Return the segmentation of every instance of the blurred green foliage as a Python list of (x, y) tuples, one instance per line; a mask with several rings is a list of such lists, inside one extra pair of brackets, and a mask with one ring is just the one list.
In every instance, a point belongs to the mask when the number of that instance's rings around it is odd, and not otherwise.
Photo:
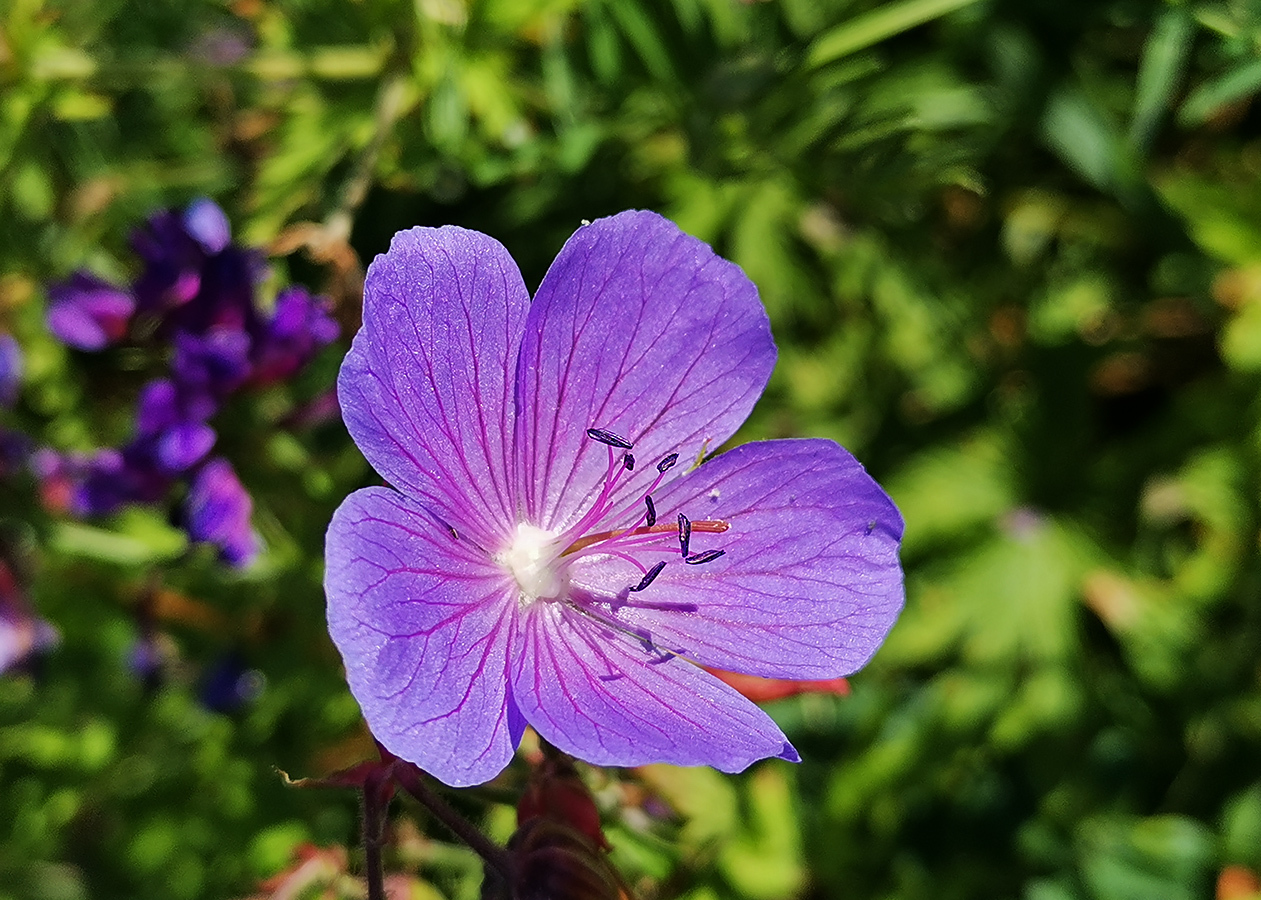
[[(889, 488), (906, 515), (907, 612), (849, 698), (801, 697), (771, 707), (807, 760), (798, 768), (768, 763), (737, 779), (702, 771), (589, 772), (608, 816), (615, 861), (642, 896), (1112, 900), (1207, 897), (1224, 866), (1261, 871), (1261, 566), (1258, 559), (1261, 431), (1261, 8), (1247, 1), (1035, 0), (287, 0), (9, 0), (0, 27), (0, 326), (21, 338), (30, 368), (15, 422), (51, 445), (86, 448), (124, 436), (138, 378), (59, 348), (42, 329), (43, 284), (80, 266), (123, 276), (127, 230), (152, 210), (208, 194), (223, 202), (246, 239), (276, 245), (278, 270), (326, 285), (350, 328), (356, 319), (352, 248), (367, 260), (402, 226), (453, 222), (493, 234), (513, 251), (532, 286), (578, 222), (633, 206), (659, 210), (742, 266), (760, 287), (781, 349), (777, 374), (742, 438), (816, 434), (845, 442)], [(39, 565), (30, 591), (63, 640), (33, 675), (0, 678), (0, 898), (243, 896), (292, 863), (298, 845), (354, 845), (355, 798), (285, 789), (272, 768), (317, 775), (367, 751), (324, 628), (320, 579), (323, 524), (342, 495), (372, 477), (340, 428), (286, 432), (276, 423), (332, 381), (336, 352), (298, 383), (240, 405), (223, 445), (252, 492), (268, 554), (240, 576), (186, 550), (170, 525), (141, 510), (95, 526), (58, 522), (38, 507), (31, 485), (5, 487), (3, 514)], [(403, 809), (393, 858), (414, 897), (476, 897), (478, 869), (468, 855), (409, 831)], [(138, 601), (160, 590), (173, 675), (150, 691), (128, 671)], [(208, 665), (238, 653), (263, 684), (256, 700), (231, 715), (208, 711), (196, 699)], [(489, 822), (505, 838), (511, 815), (498, 805)]]

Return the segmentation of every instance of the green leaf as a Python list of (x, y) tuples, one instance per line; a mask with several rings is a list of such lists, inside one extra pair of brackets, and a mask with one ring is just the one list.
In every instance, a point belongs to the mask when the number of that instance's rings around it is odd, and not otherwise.
[(1223, 107), (1252, 95), (1261, 89), (1261, 58), (1239, 65), (1227, 73), (1202, 85), (1191, 94), (1179, 109), (1178, 119), (1181, 124), (1190, 126), (1203, 124)]
[(1230, 799), (1224, 808), (1222, 816), (1223, 852), (1223, 862), (1246, 865), (1255, 868), (1261, 867), (1261, 782)]
[(173, 559), (186, 548), (186, 537), (182, 532), (165, 524), (149, 511), (132, 508), (121, 512), (115, 520), (116, 531), (76, 522), (62, 522), (56, 526), (51, 539), (52, 546), (59, 552), (74, 556), (96, 559), (121, 565), (133, 566)]
[(605, 5), (611, 15), (618, 23), (623, 34), (652, 76), (661, 81), (677, 80), (671, 60), (659, 33), (642, 7), (635, 2), (621, 2), (616, 1)]
[(1173, 171), (1154, 180), (1161, 198), (1188, 222), (1193, 241), (1208, 254), (1222, 261), (1237, 265), (1246, 265), (1261, 259), (1261, 196), (1254, 191), (1242, 189), (1222, 179), (1178, 171)]
[(971, 5), (978, 0), (903, 0), (899, 2), (882, 4), (870, 12), (852, 19), (824, 33), (814, 40), (807, 54), (807, 64), (813, 67), (822, 66), (952, 12)]
[(1247, 302), (1231, 317), (1220, 336), (1220, 347), (1223, 359), (1231, 368), (1241, 372), (1261, 372), (1261, 302)]
[(1102, 190), (1114, 192), (1132, 178), (1134, 167), (1127, 148), (1120, 140), (1114, 128), (1090, 98), (1076, 88), (1065, 88), (1056, 92), (1049, 100), (1042, 120), (1042, 132), (1047, 145), (1085, 180)]
[(718, 861), (725, 875), (744, 896), (764, 900), (796, 896), (807, 878), (802, 858), (800, 818), (783, 764), (766, 764), (759, 767), (747, 783), (749, 812), (746, 828), (724, 848)]
[(1078, 833), (1084, 880), (1094, 900), (1195, 900), (1208, 895), (1209, 869), (1214, 849), (1214, 837), (1202, 824), (1189, 818), (1169, 815), (1136, 820), (1097, 818), (1083, 824)]
[(1182, 77), (1191, 45), (1194, 24), (1191, 16), (1183, 6), (1171, 6), (1162, 13), (1144, 46), (1137, 77), (1135, 104), (1129, 132), (1129, 141), (1133, 147), (1142, 150), (1148, 147), (1160, 120), (1171, 106), (1174, 94)]
[(898, 505), (907, 523), (903, 554), (912, 558), (946, 542), (959, 540), (992, 523), (1016, 503), (1014, 477), (1007, 454), (991, 435), (981, 434), (948, 447), (938, 447), (918, 455), (886, 481), (885, 486)]

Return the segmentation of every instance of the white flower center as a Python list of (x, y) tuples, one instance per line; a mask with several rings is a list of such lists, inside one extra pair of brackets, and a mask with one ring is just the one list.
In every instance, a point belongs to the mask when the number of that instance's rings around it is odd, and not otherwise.
[(523, 523), (518, 525), (516, 537), (501, 557), (502, 563), (511, 571), (521, 590), (521, 600), (523, 604), (539, 599), (550, 599), (559, 597), (566, 586), (565, 568), (559, 561), (555, 542), (556, 536), (552, 533), (531, 525)]

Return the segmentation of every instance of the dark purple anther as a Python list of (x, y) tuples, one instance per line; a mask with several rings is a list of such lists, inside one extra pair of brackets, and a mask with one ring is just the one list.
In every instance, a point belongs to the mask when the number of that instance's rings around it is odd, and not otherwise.
[(637, 592), (642, 591), (651, 584), (664, 568), (666, 564), (664, 561), (660, 561), (650, 568), (637, 585), (630, 588), (630, 591)]
[(663, 474), (676, 464), (678, 457), (678, 453), (671, 453), (664, 457), (656, 466), (658, 472)]
[(647, 508), (647, 518), (646, 523), (649, 528), (655, 525), (657, 518), (655, 506), (651, 496), (645, 496), (645, 501)]
[(725, 555), (725, 550), (708, 550), (685, 558), (686, 564), (696, 565), (703, 564), (717, 559)]
[(589, 428), (586, 433), (592, 439), (601, 443), (617, 448), (628, 450), (633, 449), (633, 444), (624, 438), (612, 432), (603, 429)]
[(629, 453), (624, 454), (622, 461), (624, 468), (628, 471), (634, 471), (635, 459), (633, 454)]
[(682, 556), (686, 559), (689, 555), (689, 549), (691, 530), (691, 523), (685, 515), (680, 513), (678, 517), (678, 530)]

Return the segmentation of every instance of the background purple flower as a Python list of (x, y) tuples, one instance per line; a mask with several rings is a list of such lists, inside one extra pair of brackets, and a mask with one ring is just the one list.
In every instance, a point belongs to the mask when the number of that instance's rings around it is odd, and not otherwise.
[(185, 505), (186, 528), (192, 540), (208, 542), (216, 546), (224, 560), (234, 566), (247, 566), (257, 554), (258, 542), (250, 524), (252, 501), (230, 464), (222, 458), (214, 458), (200, 468), (193, 479)]
[(215, 405), (209, 396), (172, 380), (158, 379), (149, 383), (142, 389), (138, 405), (136, 437), (129, 446), (136, 461), (145, 460), (170, 476), (185, 472), (201, 460), (213, 447), (216, 437), (214, 430), (205, 423), (215, 410)]
[(368, 270), (362, 328), (342, 368), (338, 391), (346, 423), (366, 458), (396, 489), (365, 489), (347, 497), (328, 530), (326, 570), (329, 630), (345, 661), (348, 681), (377, 739), (453, 786), (485, 781), (505, 766), (527, 722), (558, 748), (596, 764), (627, 766), (659, 761), (736, 771), (765, 756), (798, 757), (781, 731), (761, 710), (696, 664), (780, 678), (832, 678), (853, 672), (873, 654), (901, 609), (900, 515), (851, 455), (829, 440), (774, 441), (737, 448), (691, 471), (691, 462), (733, 435), (763, 390), (776, 358), (767, 315), (744, 273), (654, 213), (628, 212), (584, 226), (566, 243), (532, 301), (505, 248), (484, 235), (452, 227), (402, 232)]
[(258, 384), (272, 383), (290, 377), (309, 361), (319, 349), (336, 339), (340, 328), (331, 317), (327, 302), (313, 297), (302, 287), (290, 287), (279, 294), (271, 318), (260, 326), (255, 341), (253, 379)]
[(174, 351), (171, 363), (173, 377), (185, 388), (210, 396), (224, 397), (243, 384), (251, 372), (250, 351), (251, 341), (249, 335), (240, 329), (221, 327), (212, 329), (200, 335), (183, 332), (177, 333), (174, 338)]
[(205, 461), (218, 439), (210, 420), (233, 395), (244, 388), (275, 383), (293, 376), (339, 333), (326, 302), (295, 286), (282, 291), (269, 314), (261, 307), (257, 290), (267, 271), (260, 252), (232, 243), (229, 220), (217, 203), (203, 197), (182, 211), (166, 210), (154, 215), (132, 235), (132, 245), (143, 268), (126, 291), (84, 272), (51, 289), (50, 330), (67, 345), (89, 350), (102, 349), (130, 332), (132, 341), (168, 367), (167, 376), (149, 380), (138, 397), (134, 437), (125, 445), (89, 453), (40, 452), (34, 467), (46, 506), (84, 516), (109, 514), (130, 503), (156, 503), (167, 499), (180, 482), (188, 481), (184, 519), (192, 539), (213, 542), (230, 565), (246, 565), (257, 553), (257, 540), (249, 525), (251, 500), (226, 460)]
[(17, 399), (23, 372), (23, 358), (20, 346), (12, 335), (0, 331), (0, 407), (11, 407)]
[(143, 226), (133, 233), (131, 241), (132, 248), (145, 264), (133, 287), (140, 311), (152, 315), (163, 315), (190, 302), (202, 290), (203, 270), (208, 258), (205, 246), (187, 231), (184, 216), (175, 211), (167, 210), (156, 214)]
[(129, 292), (91, 274), (80, 272), (49, 288), (50, 305), (47, 314), (47, 324), (50, 331), (67, 346), (89, 351), (100, 350), (118, 341), (125, 335), (135, 307), (135, 300)]

